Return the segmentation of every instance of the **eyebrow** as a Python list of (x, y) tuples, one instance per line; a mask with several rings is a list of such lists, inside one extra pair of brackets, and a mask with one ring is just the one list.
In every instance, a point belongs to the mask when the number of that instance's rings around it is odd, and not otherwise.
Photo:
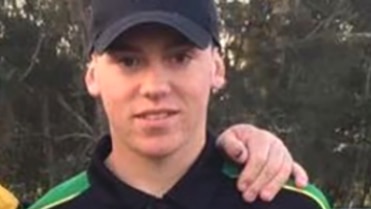
[[(189, 50), (197, 47), (195, 44), (188, 39), (184, 37), (178, 37), (176, 38), (175, 38), (165, 45), (165, 49), (171, 51), (185, 50)], [(122, 40), (118, 39), (111, 44), (111, 46), (109, 46), (108, 51), (113, 52), (124, 52), (141, 53), (142, 51), (140, 48), (130, 44)]]
[(171, 42), (166, 45), (166, 49), (173, 48), (191, 48), (196, 47), (196, 45), (188, 39), (182, 36), (183, 37), (178, 37), (173, 39)]
[(116, 41), (118, 42), (114, 42), (109, 48), (109, 51), (113, 52), (126, 51), (130, 52), (139, 53), (143, 51), (139, 48), (124, 42), (122, 42)]
[(192, 45), (189, 45), (186, 44), (182, 45), (175, 45), (170, 47), (166, 49), (166, 54), (171, 55), (179, 53), (195, 53), (195, 51), (196, 47)]

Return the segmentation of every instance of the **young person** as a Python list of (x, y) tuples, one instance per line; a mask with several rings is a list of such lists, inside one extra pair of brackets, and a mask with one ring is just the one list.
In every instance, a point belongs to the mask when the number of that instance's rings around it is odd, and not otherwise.
[(249, 204), (242, 199), (234, 178), (237, 173), (229, 169), (228, 164), (215, 146), (215, 137), (207, 131), (207, 109), (211, 90), (222, 87), (225, 81), (225, 71), (219, 48), (216, 8), (212, 0), (92, 0), (93, 14), (92, 18), (90, 62), (85, 77), (85, 82), (89, 93), (103, 104), (109, 123), (110, 134), (101, 139), (88, 170), (78, 175), (52, 190), (30, 208), (33, 209), (73, 209), (77, 208), (102, 209), (138, 209), (143, 208), (194, 209), (219, 208), (312, 209), (329, 208), (321, 192), (313, 187), (303, 190), (287, 186), (269, 203), (257, 200)]

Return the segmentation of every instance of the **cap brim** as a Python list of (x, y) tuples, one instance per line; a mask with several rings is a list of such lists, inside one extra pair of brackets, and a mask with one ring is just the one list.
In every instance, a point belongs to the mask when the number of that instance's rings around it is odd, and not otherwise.
[(123, 33), (129, 29), (138, 25), (146, 23), (159, 23), (171, 27), (175, 29), (182, 34), (197, 46), (203, 49), (207, 47), (212, 41), (212, 37), (209, 32), (208, 32), (190, 20), (178, 14), (174, 13), (168, 13), (160, 11), (152, 12), (147, 12), (137, 13), (133, 15), (123, 18), (114, 23), (103, 31), (99, 36), (94, 42), (91, 50), (100, 53), (105, 51), (113, 41), (117, 38)]

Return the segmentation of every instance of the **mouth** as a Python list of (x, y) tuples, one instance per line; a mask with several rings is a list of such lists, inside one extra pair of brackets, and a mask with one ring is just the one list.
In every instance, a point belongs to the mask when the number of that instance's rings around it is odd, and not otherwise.
[(180, 113), (178, 112), (180, 111), (168, 109), (159, 109), (157, 110), (150, 110), (144, 111), (134, 115), (134, 118), (144, 120), (150, 121), (163, 120), (174, 116)]

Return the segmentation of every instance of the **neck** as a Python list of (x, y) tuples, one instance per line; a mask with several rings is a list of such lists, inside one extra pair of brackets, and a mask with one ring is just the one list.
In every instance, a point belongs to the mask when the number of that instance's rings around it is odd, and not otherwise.
[(194, 162), (195, 162), (206, 142), (205, 134), (204, 133), (194, 138), (181, 148), (168, 156), (160, 158), (155, 158), (148, 156), (140, 155), (140, 154), (129, 149), (117, 140), (112, 139), (112, 152), (106, 161), (106, 165), (120, 180), (137, 189), (159, 198), (163, 197), (185, 174)]

